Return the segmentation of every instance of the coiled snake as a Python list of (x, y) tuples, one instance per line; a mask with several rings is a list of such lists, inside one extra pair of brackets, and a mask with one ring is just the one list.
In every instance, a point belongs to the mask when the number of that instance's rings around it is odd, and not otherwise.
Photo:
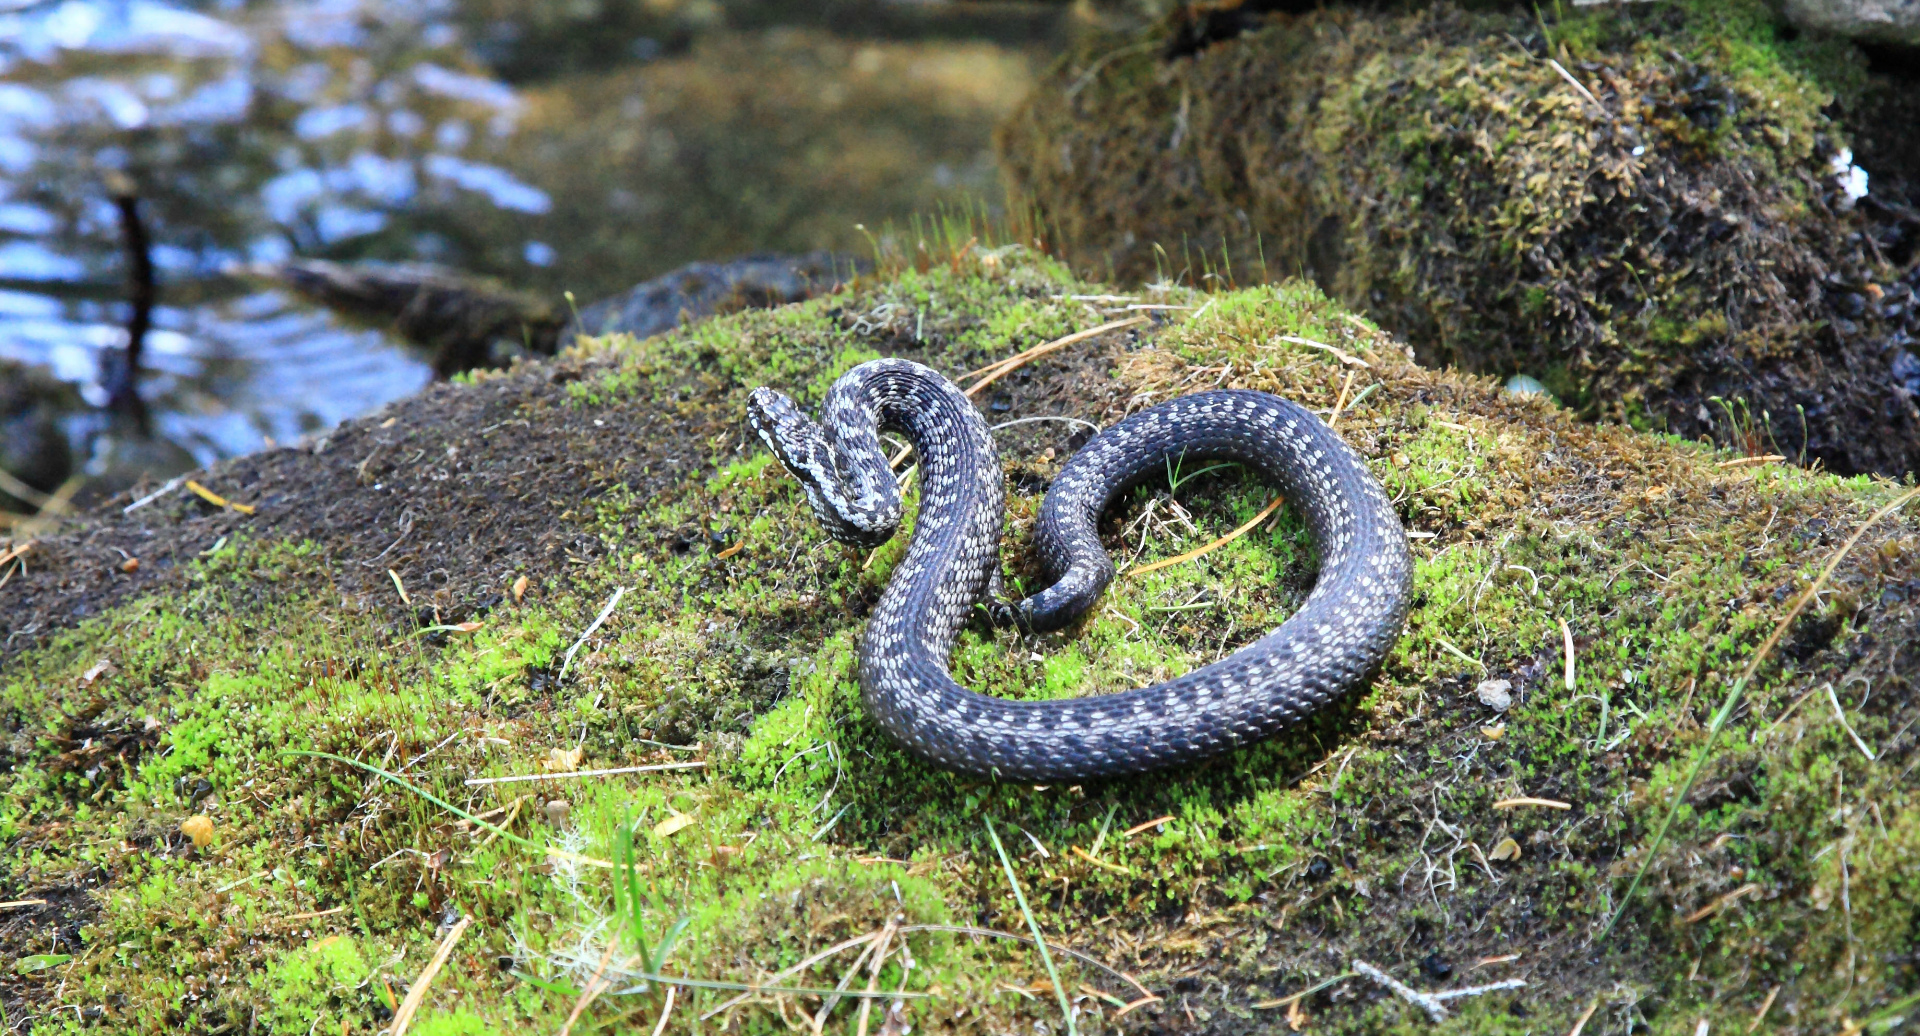
[(922, 485), (917, 531), (869, 620), (858, 666), (863, 699), (878, 721), (915, 753), (944, 768), (1022, 781), (1061, 781), (1126, 774), (1190, 762), (1272, 735), (1362, 682), (1392, 648), (1407, 615), (1411, 568), (1404, 530), (1379, 484), (1361, 461), (1323, 421), (1294, 403), (1270, 394), (1233, 390), (1194, 394), (1138, 413), (1101, 432), (1070, 458), (1044, 498), (1034, 539), (1050, 585), (1034, 596), (995, 608), (998, 618), (1041, 631), (1061, 628), (1090, 607), (1116, 571), (1096, 532), (1102, 510), (1123, 492), (1164, 471), (1170, 459), (1237, 461), (1259, 472), (1303, 514), (1322, 559), (1316, 587), (1295, 614), (1272, 632), (1220, 661), (1144, 689), (1068, 700), (1017, 702), (970, 692), (946, 668), (952, 645), (972, 609), (999, 589), (1004, 477), (987, 426), (967, 396), (938, 372), (909, 360), (883, 359), (861, 364), (833, 383), (817, 425), (778, 391), (756, 388), (747, 407), (751, 426), (804, 488), (812, 509), (836, 540), (871, 547), (890, 539), (902, 519), (902, 500), (878, 433), (902, 432), (918, 451)]

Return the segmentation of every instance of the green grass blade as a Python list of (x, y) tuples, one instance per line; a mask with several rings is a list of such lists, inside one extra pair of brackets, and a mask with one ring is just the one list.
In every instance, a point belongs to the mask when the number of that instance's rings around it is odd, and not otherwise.
[(1069, 1001), (1048, 948), (1011, 865), (1011, 861), (989, 818), (986, 818), (986, 827), (1042, 960), (1056, 993), (1066, 1024), (1068, 1036), (1076, 1036), (1076, 1026)]

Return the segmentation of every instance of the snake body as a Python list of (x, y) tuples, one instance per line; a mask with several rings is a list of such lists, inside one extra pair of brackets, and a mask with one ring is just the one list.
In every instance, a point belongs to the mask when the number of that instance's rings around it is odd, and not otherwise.
[(1122, 493), (1176, 464), (1212, 459), (1240, 462), (1264, 476), (1303, 516), (1322, 559), (1316, 587), (1295, 614), (1266, 636), (1213, 664), (1143, 689), (1067, 700), (1013, 701), (969, 692), (947, 671), (951, 647), (972, 609), (998, 590), (1004, 478), (987, 426), (970, 400), (939, 372), (908, 360), (881, 359), (856, 366), (831, 386), (818, 424), (777, 391), (756, 388), (747, 407), (751, 426), (805, 489), (811, 508), (836, 540), (870, 547), (889, 540), (902, 520), (902, 498), (879, 437), (882, 430), (904, 433), (919, 455), (922, 485), (916, 532), (870, 617), (858, 664), (863, 698), (872, 716), (911, 750), (939, 767), (1021, 781), (1066, 781), (1139, 772), (1192, 762), (1270, 736), (1364, 681), (1395, 643), (1407, 615), (1411, 568), (1404, 530), (1382, 489), (1357, 455), (1318, 416), (1271, 393), (1231, 390), (1189, 395), (1133, 415), (1095, 436), (1066, 463), (1044, 498), (1034, 539), (1050, 584), (1034, 596), (998, 608), (1000, 616), (1036, 630), (1058, 629), (1088, 610), (1115, 573), (1096, 529), (1102, 511)]

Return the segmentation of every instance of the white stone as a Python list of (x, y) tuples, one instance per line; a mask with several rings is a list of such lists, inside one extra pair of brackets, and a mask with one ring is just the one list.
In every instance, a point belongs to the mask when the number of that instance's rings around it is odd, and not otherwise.
[(1785, 0), (1784, 11), (1789, 20), (1803, 28), (1822, 30), (1857, 39), (1920, 45), (1920, 0)]
[(1504, 679), (1491, 679), (1479, 683), (1476, 688), (1476, 695), (1481, 702), (1496, 711), (1505, 711), (1512, 705), (1512, 683)]

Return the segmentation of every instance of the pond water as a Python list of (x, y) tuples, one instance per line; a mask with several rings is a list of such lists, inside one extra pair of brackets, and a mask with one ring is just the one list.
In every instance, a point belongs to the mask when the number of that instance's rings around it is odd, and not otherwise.
[[(1063, 42), (1070, 17), (1061, 6), (827, 0), (803, 5), (740, 0), (217, 0), (0, 0), (0, 357), (48, 369), (96, 407), (105, 401), (101, 359), (127, 341), (129, 265), (117, 193), (136, 197), (159, 287), (139, 382), (158, 436), (204, 463), (303, 435), (415, 391), (431, 377), (424, 358), (378, 330), (352, 326), (251, 276), (248, 267), (297, 257), (441, 263), (552, 296), (570, 290), (583, 304), (690, 261), (757, 251), (862, 250), (857, 228), (973, 199), (999, 201), (989, 134)], [(103, 421), (82, 407), (65, 418), (82, 462)]]

